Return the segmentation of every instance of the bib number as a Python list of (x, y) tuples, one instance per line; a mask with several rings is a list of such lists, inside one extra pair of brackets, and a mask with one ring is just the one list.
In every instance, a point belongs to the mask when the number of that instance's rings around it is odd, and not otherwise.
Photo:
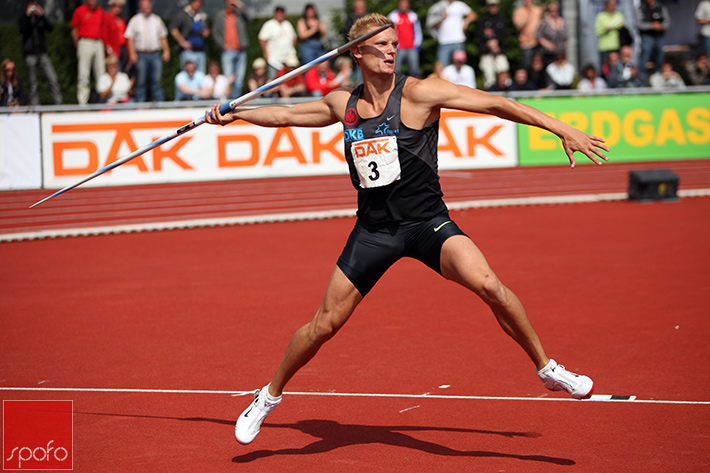
[(398, 155), (398, 150), (397, 141), (395, 136), (387, 136), (389, 137), (374, 138), (351, 143), (351, 151), (354, 163), (360, 182), (360, 186), (364, 188), (370, 188), (386, 186), (401, 178), (401, 170)]

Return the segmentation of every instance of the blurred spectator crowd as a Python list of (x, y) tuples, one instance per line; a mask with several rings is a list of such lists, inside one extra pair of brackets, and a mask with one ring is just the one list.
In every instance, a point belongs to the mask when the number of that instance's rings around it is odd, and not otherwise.
[[(617, 0), (606, 0), (604, 9), (595, 17), (593, 33), (598, 41), (599, 67), (587, 63), (578, 71), (567, 59), (569, 44), (568, 28), (557, 1), (517, 0), (510, 16), (501, 15), (501, 0), (485, 0), (485, 12), (479, 15), (465, 0), (439, 0), (431, 5), (422, 19), (410, 8), (410, 0), (398, 0), (396, 9), (386, 14), (396, 26), (398, 40), (397, 72), (422, 78), (420, 54), (425, 31), (436, 41), (436, 58), (431, 76), (494, 92), (569, 89), (596, 91), (612, 88), (650, 87), (660, 89), (681, 89), (689, 85), (710, 85), (707, 54), (710, 50), (710, 0), (697, 1), (694, 19), (672, 19), (662, 0), (640, 0), (634, 10), (633, 32), (623, 14), (617, 8)], [(168, 34), (179, 47), (180, 72), (174, 77), (175, 100), (231, 100), (322, 56), (328, 28), (314, 3), (306, 3), (295, 25), (287, 19), (285, 7), (275, 6), (272, 17), (263, 24), (256, 38), (248, 38), (247, 25), (251, 20), (241, 0), (228, 0), (212, 19), (202, 9), (204, 0), (192, 0), (166, 23), (154, 13), (152, 0), (139, 0), (137, 14), (130, 18), (123, 17), (125, 0), (106, 0), (104, 9), (97, 0), (85, 0), (72, 12), (71, 33), (77, 56), (77, 104), (165, 101), (162, 85), (163, 65), (171, 59)], [(53, 29), (39, 0), (19, 0), (27, 4), (19, 22), (28, 88), (24, 86), (13, 61), (7, 57), (0, 64), (0, 106), (38, 105), (37, 68), (41, 70), (49, 86), (53, 104), (62, 104), (62, 97), (55, 70), (47, 52), (45, 33)], [(341, 86), (355, 86), (361, 78), (352, 58), (342, 55), (335, 60), (322, 62), (303, 75), (296, 75), (268, 93), (271, 97), (322, 96)], [(700, 25), (702, 41), (692, 60), (678, 67), (664, 56), (666, 32), (675, 25), (682, 28), (690, 20)], [(345, 35), (354, 22), (369, 12), (366, 0), (354, 0), (340, 33)], [(521, 60), (512, 62), (505, 48), (508, 31), (515, 31)], [(262, 54), (251, 62), (251, 74), (246, 78), (249, 40), (257, 40)], [(207, 62), (206, 43), (210, 36), (222, 52), (218, 61)], [(478, 45), (478, 58), (466, 53), (466, 44), (473, 41)]]

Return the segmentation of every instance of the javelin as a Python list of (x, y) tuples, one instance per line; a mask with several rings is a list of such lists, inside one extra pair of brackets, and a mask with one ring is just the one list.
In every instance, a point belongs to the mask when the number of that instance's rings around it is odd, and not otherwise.
[[(268, 83), (228, 103), (223, 104), (219, 110), (220, 114), (226, 114), (243, 104), (307, 71), (320, 64), (353, 48), (373, 36), (390, 27), (390, 25), (384, 25), (319, 57)], [(205, 123), (205, 116), (203, 115), (170, 134), (158, 139), (126, 156), (102, 168), (87, 176), (80, 181), (64, 188), (30, 206), (32, 208), (56, 196), (73, 189), (161, 145)]]

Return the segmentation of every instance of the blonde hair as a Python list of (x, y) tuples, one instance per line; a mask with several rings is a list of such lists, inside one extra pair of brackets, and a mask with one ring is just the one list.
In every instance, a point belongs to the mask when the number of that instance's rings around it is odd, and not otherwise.
[(395, 29), (394, 23), (388, 18), (378, 13), (372, 13), (364, 16), (356, 21), (350, 29), (348, 36), (348, 41), (352, 41), (362, 36), (372, 29), (387, 25), (394, 29)]

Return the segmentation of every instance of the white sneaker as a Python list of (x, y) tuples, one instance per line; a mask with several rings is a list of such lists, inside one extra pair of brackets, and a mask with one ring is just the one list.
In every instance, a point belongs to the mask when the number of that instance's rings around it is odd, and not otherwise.
[(552, 358), (546, 367), (538, 371), (538, 375), (544, 386), (550, 390), (555, 391), (563, 390), (567, 392), (575, 399), (582, 399), (590, 397), (594, 388), (594, 383), (589, 377), (577, 374), (566, 370), (564, 366), (558, 365)]
[(281, 396), (275, 401), (270, 401), (267, 396), (269, 384), (261, 390), (257, 390), (254, 395), (254, 402), (246, 409), (241, 414), (237, 420), (235, 427), (235, 436), (238, 442), (245, 445), (251, 443), (260, 432), (260, 427), (267, 416), (278, 406), (281, 401)]

